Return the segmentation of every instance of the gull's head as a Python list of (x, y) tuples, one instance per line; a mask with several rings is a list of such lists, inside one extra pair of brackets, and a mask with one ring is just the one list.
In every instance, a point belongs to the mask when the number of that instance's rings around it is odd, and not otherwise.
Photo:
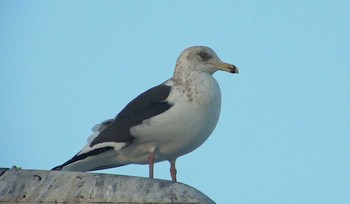
[(212, 49), (208, 47), (202, 46), (194, 46), (188, 48), (183, 51), (182, 52), (178, 58), (176, 64), (176, 69), (181, 69), (181, 71), (194, 71), (205, 72), (211, 74), (212, 74), (219, 70), (226, 71), (230, 73), (238, 73), (238, 68), (234, 65), (222, 62), (220, 59)]

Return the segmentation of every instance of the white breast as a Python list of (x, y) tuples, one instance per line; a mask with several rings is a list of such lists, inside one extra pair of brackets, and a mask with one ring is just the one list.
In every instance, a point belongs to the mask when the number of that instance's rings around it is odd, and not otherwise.
[[(160, 161), (174, 159), (190, 152), (198, 148), (210, 136), (216, 125), (220, 114), (221, 102), (221, 95), (219, 86), (215, 79), (209, 74), (204, 73), (203, 76), (198, 77), (191, 83), (191, 93), (186, 92), (183, 88), (179, 87), (172, 90), (169, 96), (166, 100), (170, 103), (174, 104), (169, 110), (159, 115), (146, 120), (140, 125), (130, 128), (131, 133), (135, 138), (133, 147), (132, 155), (133, 160), (139, 157), (138, 161), (132, 161), (135, 163), (147, 163), (147, 153), (152, 149), (156, 149), (156, 161)], [(175, 82), (168, 80), (167, 85), (173, 86)]]

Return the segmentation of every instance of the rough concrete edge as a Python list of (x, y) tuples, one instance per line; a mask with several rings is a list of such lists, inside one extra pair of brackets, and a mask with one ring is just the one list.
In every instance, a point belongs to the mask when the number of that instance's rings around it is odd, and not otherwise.
[[(88, 172), (79, 172), (86, 175), (84, 176), (92, 177), (98, 175), (104, 177), (104, 176), (111, 177), (111, 178), (115, 176), (115, 177), (133, 179), (149, 183), (163, 183), (162, 186), (164, 182), (172, 185), (173, 187), (173, 184), (177, 184), (174, 186), (183, 185), (181, 186), (186, 186), (186, 188), (191, 188), (192, 190), (197, 192), (196, 195), (202, 194), (204, 197), (200, 199), (201, 201), (205, 197), (207, 198), (205, 203), (216, 203), (210, 199), (210, 198), (200, 191), (193, 187), (189, 185), (182, 183), (176, 183), (171, 184), (171, 181), (159, 179), (150, 179), (142, 177), (138, 177), (121, 175), (108, 174), (104, 173)], [(44, 174), (56, 174), (55, 171), (42, 170), (28, 169), (22, 169), (20, 168), (14, 167), (10, 169), (8, 168), (0, 168), (0, 171), (2, 175), (7, 171), (9, 174), (13, 174), (10, 172), (17, 172), (21, 174), (20, 172), (36, 172), (40, 175), (40, 172)], [(96, 200), (94, 201), (90, 200), (90, 202), (82, 202), (84, 203), (101, 203), (101, 201), (103, 201), (102, 203), (136, 203), (134, 202), (114, 202), (110, 202), (110, 200), (105, 200), (105, 201), (101, 200), (96, 202)], [(57, 173), (62, 174), (70, 174), (69, 172), (65, 172), (57, 171)], [(185, 202), (188, 203), (202, 203), (197, 201), (200, 201), (198, 200), (194, 202)], [(167, 201), (163, 202), (162, 201), (158, 202), (155, 203), (170, 203)], [(152, 203), (154, 202), (149, 202), (145, 201), (147, 202), (135, 202), (138, 203)], [(73, 175), (79, 173), (77, 172), (71, 172)], [(59, 202), (55, 201), (58, 203), (62, 203), (59, 200)], [(179, 203), (180, 202), (173, 202), (175, 203)], [(40, 177), (39, 182), (41, 179), (41, 177), (39, 176)], [(48, 202), (46, 203), (50, 203), (52, 202)], [(20, 202), (22, 201), (17, 200)], [(68, 201), (64, 202), (65, 203)]]

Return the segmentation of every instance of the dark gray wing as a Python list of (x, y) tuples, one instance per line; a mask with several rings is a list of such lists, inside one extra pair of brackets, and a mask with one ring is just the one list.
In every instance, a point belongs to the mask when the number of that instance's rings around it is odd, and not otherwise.
[(90, 148), (97, 144), (107, 142), (132, 142), (134, 138), (130, 132), (130, 128), (139, 124), (144, 120), (160, 114), (166, 111), (174, 105), (169, 103), (165, 100), (169, 95), (172, 87), (161, 84), (146, 91), (137, 97), (128, 104), (126, 106), (116, 117), (98, 136), (91, 141)]
[[(106, 120), (99, 124), (93, 127), (93, 131), (98, 134), (97, 137), (91, 139), (89, 146), (92, 147), (97, 144), (107, 142), (126, 143), (131, 144), (134, 138), (129, 131), (131, 127), (140, 124), (144, 120), (150, 118), (154, 116), (162, 113), (172, 107), (172, 105), (165, 101), (171, 91), (171, 87), (162, 84), (148, 90), (137, 97), (133, 100), (117, 115), (115, 119)], [(102, 146), (98, 148), (94, 148), (87, 152), (83, 153), (80, 152), (72, 158), (63, 164), (52, 169), (54, 170), (60, 170), (65, 167), (76, 162), (80, 162), (85, 160), (86, 158), (95, 156), (114, 149), (115, 148), (106, 144), (106, 146)], [(116, 166), (105, 166), (101, 167), (96, 167), (90, 170), (95, 170), (113, 167)]]

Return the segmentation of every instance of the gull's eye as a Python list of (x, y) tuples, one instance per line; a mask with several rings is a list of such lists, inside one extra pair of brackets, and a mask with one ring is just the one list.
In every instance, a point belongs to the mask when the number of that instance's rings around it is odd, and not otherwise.
[(204, 52), (200, 52), (199, 55), (202, 60), (206, 60), (210, 58), (209, 54)]

